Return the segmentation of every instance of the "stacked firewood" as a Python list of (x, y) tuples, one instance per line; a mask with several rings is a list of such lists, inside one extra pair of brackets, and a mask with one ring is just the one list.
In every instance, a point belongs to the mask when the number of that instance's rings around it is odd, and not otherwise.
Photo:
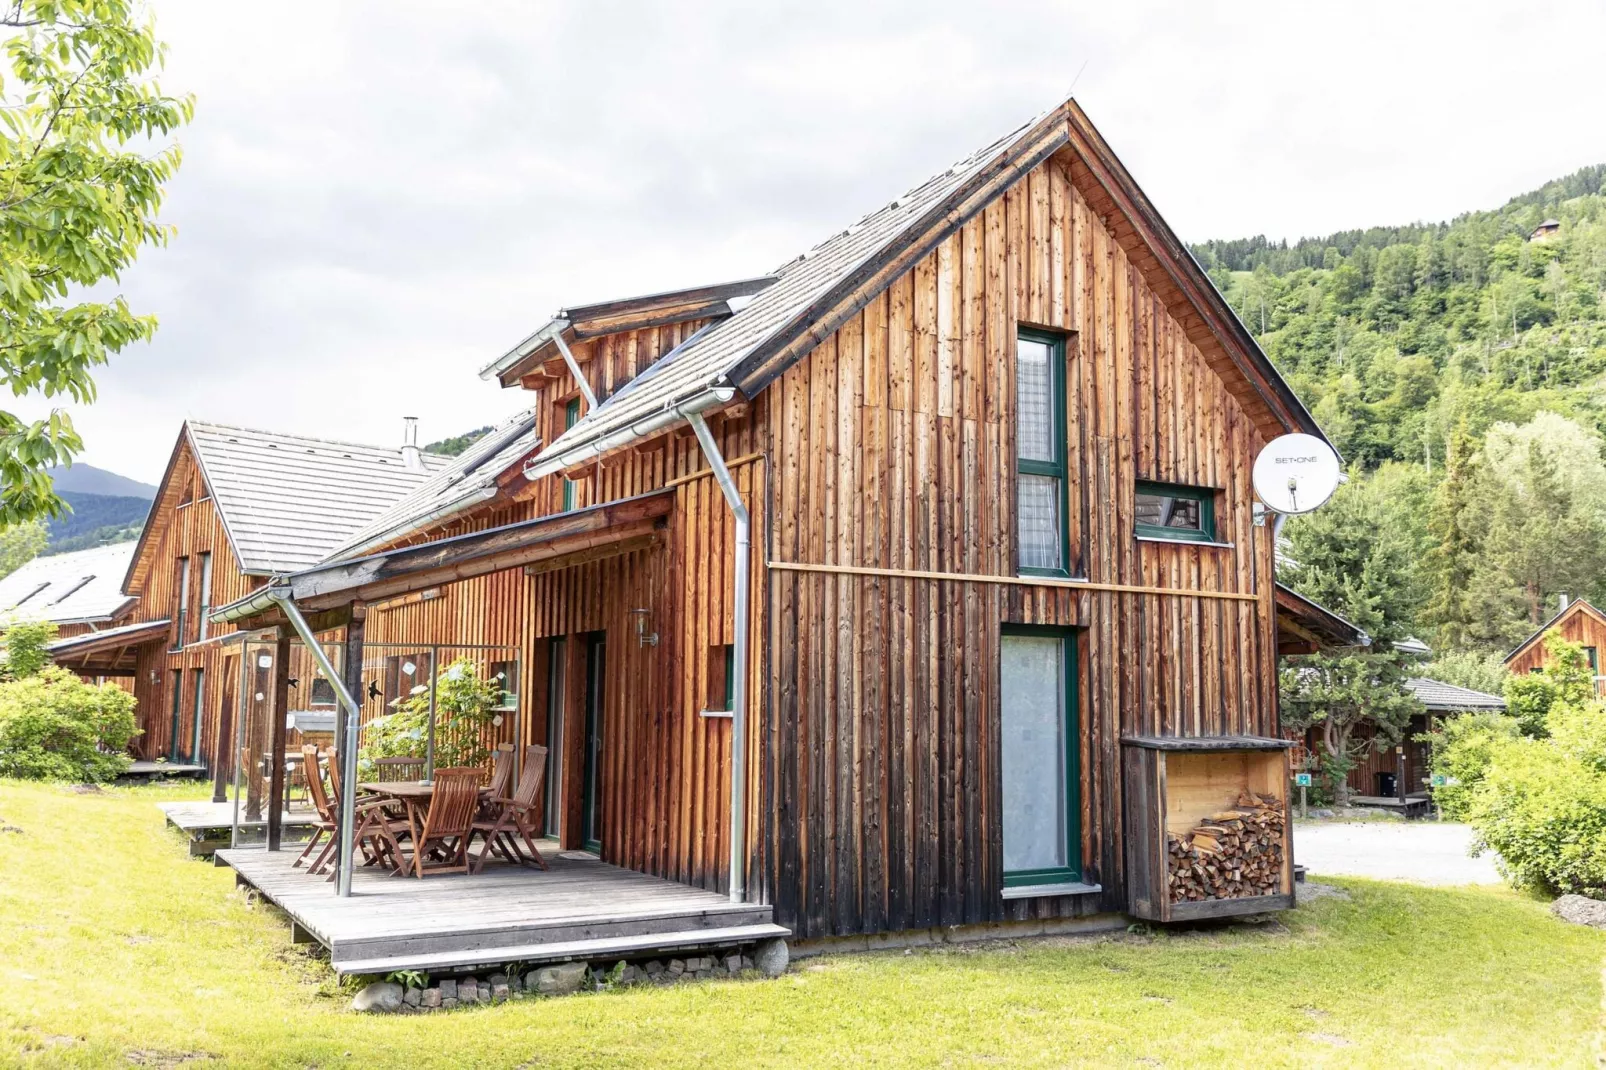
[(1173, 902), (1274, 895), (1281, 891), (1284, 853), (1284, 810), (1275, 796), (1241, 792), (1235, 807), (1215, 813), (1184, 836), (1168, 832), (1169, 885)]

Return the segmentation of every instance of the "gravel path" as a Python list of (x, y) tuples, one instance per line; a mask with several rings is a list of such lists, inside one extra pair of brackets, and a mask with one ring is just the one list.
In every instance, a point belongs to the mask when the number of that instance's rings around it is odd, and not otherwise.
[(1428, 821), (1375, 821), (1355, 822), (1327, 821), (1295, 824), (1295, 861), (1307, 867), (1312, 876), (1353, 876), (1444, 885), (1499, 883), (1501, 879), (1490, 854), (1474, 859), (1467, 855), (1472, 832), (1466, 825)]

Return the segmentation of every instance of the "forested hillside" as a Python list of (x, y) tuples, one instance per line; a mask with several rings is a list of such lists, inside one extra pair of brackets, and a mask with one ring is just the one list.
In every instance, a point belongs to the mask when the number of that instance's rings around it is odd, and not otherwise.
[(1328, 432), (1351, 468), (1352, 482), (1341, 491), (1353, 507), (1295, 522), (1288, 531), (1295, 542), (1319, 540), (1321, 527), (1345, 522), (1377, 525), (1406, 564), (1398, 583), (1416, 631), (1442, 649), (1502, 649), (1551, 614), (1560, 593), (1606, 600), (1606, 473), (1601, 436), (1606, 420), (1606, 164), (1580, 170), (1491, 211), (1470, 212), (1448, 223), (1379, 227), (1288, 243), (1255, 238), (1195, 245), (1195, 254)]

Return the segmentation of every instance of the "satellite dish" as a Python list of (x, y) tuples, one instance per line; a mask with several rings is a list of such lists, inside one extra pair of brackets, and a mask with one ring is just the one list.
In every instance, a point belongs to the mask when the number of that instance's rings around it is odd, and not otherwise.
[(1295, 433), (1281, 436), (1268, 443), (1255, 460), (1252, 473), (1253, 486), (1259, 499), (1273, 511), (1287, 515), (1297, 515), (1311, 512), (1327, 502), (1336, 490), (1342, 478), (1339, 460), (1333, 449), (1321, 439), (1311, 435)]

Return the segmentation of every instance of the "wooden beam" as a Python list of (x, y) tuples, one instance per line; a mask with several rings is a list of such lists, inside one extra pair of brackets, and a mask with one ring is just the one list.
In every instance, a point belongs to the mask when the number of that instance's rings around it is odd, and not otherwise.
[(524, 565), (523, 572), (524, 576), (535, 576), (576, 566), (582, 564), (618, 556), (654, 547), (662, 541), (655, 532), (613, 543), (559, 556), (533, 564)]
[(767, 565), (772, 570), (883, 577), (890, 578), (1059, 588), (1070, 590), (1245, 601), (1252, 602), (1258, 600), (1258, 595), (1252, 593), (1186, 588), (1149, 587), (1041, 577), (976, 574), (771, 561)]

